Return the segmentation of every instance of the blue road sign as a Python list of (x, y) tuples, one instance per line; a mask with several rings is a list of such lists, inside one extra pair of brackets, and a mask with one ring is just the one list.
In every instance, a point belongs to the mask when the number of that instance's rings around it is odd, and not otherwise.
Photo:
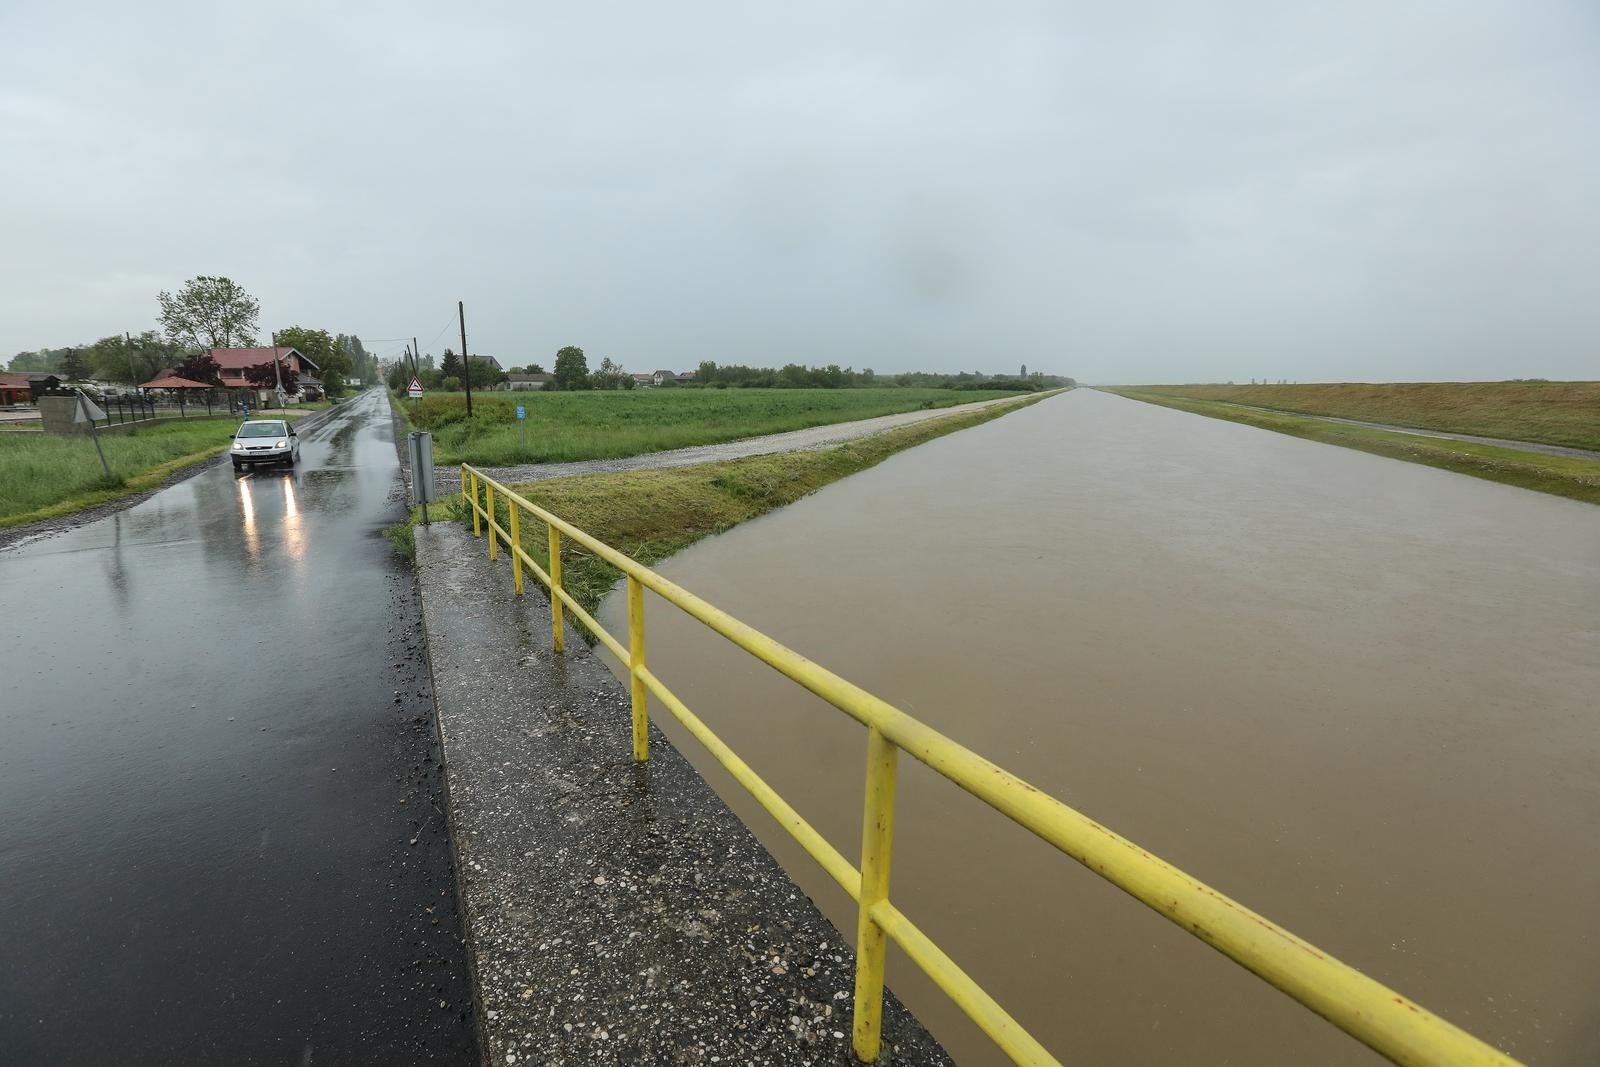
[(525, 418), (525, 408), (522, 406), (516, 406), (516, 417), (519, 421)]

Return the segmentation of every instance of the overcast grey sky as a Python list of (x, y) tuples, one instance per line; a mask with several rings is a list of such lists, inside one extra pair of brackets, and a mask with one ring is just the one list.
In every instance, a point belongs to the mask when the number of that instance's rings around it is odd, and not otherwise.
[(1600, 3), (1532, 0), (1498, 3), (630, 3), (6, 3), (0, 5), (0, 356), (155, 326), (156, 292), (200, 273), (228, 274), (263, 301), (263, 328), (300, 324), (377, 339), (420, 335), (426, 351), (453, 343), (455, 300), (467, 301), (470, 346), (508, 363), (545, 362), (565, 343), (643, 371), (717, 362), (847, 364), (880, 370), (1041, 368), (1096, 381), (1600, 378)]

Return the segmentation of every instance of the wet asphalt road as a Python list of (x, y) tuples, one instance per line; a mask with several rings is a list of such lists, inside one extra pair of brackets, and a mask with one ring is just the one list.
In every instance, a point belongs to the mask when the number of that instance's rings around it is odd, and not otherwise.
[(223, 462), (119, 515), (0, 554), (0, 632), (6, 649), (0, 723), (0, 1062), (36, 1064), (139, 1063), (470, 1063), (477, 1055), (440, 792), (437, 742), (413, 581), (380, 532), (403, 514), (389, 411), (380, 392), (369, 392), (302, 436), (301, 464), (294, 471), (236, 474)]

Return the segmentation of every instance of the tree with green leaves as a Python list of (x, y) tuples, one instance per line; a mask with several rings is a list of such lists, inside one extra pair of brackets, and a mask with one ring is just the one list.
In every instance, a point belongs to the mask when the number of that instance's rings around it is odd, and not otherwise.
[(470, 367), (470, 379), (473, 384), (474, 390), (481, 388), (487, 389), (494, 385), (499, 384), (507, 380), (507, 374), (488, 359), (479, 357), (469, 357)]
[(83, 379), (89, 366), (83, 355), (76, 349), (69, 348), (60, 365), (61, 374), (69, 381), (75, 382)]
[(190, 349), (206, 349), (218, 347), (246, 347), (255, 345), (259, 302), (229, 278), (218, 276), (197, 276), (188, 281), (175, 295), (162, 290), (158, 295), (161, 325), (169, 338)]
[(459, 379), (462, 373), (462, 364), (460, 359), (451, 349), (447, 348), (439, 364), (439, 371), (442, 377)]
[(359, 379), (366, 385), (372, 384), (378, 376), (375, 359), (366, 351), (358, 336), (339, 334), (335, 339), (335, 347), (348, 362), (348, 373), (353, 377)]
[(555, 362), (554, 383), (557, 388), (563, 390), (579, 390), (588, 388), (590, 383), (586, 358), (582, 349), (576, 346), (565, 346), (558, 351)]
[(20, 352), (11, 358), (8, 369), (12, 372), (41, 373), (55, 373), (59, 371), (61, 362), (68, 350), (62, 348)]
[(336, 397), (345, 395), (345, 377), (352, 368), (348, 357), (326, 330), (317, 330), (296, 326), (274, 332), (275, 341), (279, 346), (292, 347), (308, 358), (318, 369), (317, 377), (321, 380), (329, 396)]
[(188, 358), (192, 350), (165, 339), (153, 329), (128, 338), (120, 334), (102, 338), (83, 350), (97, 379), (136, 385), (158, 377), (162, 371), (174, 367)]
[(590, 383), (593, 388), (600, 390), (618, 390), (630, 387), (634, 384), (632, 377), (621, 364), (617, 363), (606, 357), (602, 361), (599, 368), (590, 375)]

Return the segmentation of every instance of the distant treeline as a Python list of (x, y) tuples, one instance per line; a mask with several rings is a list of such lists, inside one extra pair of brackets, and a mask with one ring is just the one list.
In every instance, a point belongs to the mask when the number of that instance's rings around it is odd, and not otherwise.
[(1026, 377), (989, 375), (979, 371), (950, 374), (919, 371), (880, 376), (871, 367), (861, 370), (830, 364), (824, 367), (810, 367), (792, 363), (776, 369), (741, 365), (720, 365), (712, 361), (702, 361), (697, 367), (693, 381), (679, 384), (691, 387), (727, 388), (814, 388), (897, 387), (1032, 391), (1069, 386), (1076, 383), (1068, 377), (1035, 373)]

